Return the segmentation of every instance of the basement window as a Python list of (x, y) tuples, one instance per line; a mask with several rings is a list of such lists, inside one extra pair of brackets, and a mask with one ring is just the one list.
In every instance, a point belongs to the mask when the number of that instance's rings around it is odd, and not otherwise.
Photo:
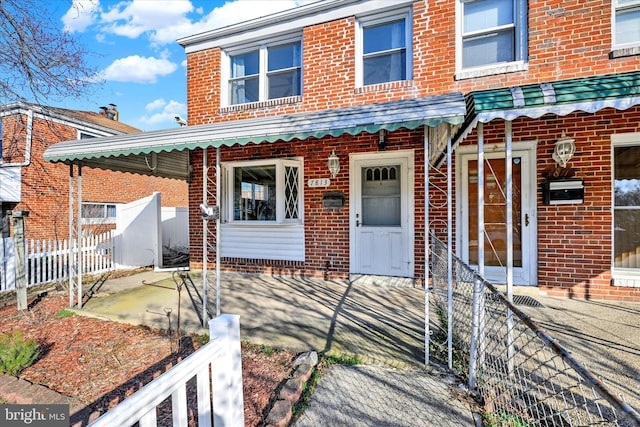
[(82, 203), (82, 221), (86, 224), (115, 224), (116, 220), (116, 204), (104, 203)]

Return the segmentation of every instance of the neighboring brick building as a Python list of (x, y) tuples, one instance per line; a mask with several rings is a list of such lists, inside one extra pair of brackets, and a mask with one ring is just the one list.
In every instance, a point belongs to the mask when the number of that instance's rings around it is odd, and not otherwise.
[[(47, 156), (52, 161), (88, 160), (113, 155), (137, 157), (141, 151), (166, 159), (189, 152), (188, 178), (191, 219), (191, 261), (194, 268), (202, 267), (203, 233), (211, 244), (216, 226), (211, 220), (202, 228), (200, 203), (220, 206), (221, 269), (345, 278), (355, 274), (391, 275), (425, 280), (425, 229), (446, 237), (446, 227), (452, 226), (456, 253), (471, 264), (478, 264), (478, 182), (484, 182), (485, 272), (489, 279), (505, 282), (507, 223), (513, 222), (514, 284), (536, 286), (551, 295), (640, 301), (640, 218), (640, 2), (570, 0), (565, 2), (398, 0), (327, 0), (178, 40), (187, 53), (188, 127), (129, 140), (134, 147), (123, 147), (125, 137), (104, 137), (105, 149), (98, 153), (78, 141), (60, 145)], [(452, 140), (453, 222), (446, 221), (446, 142)], [(575, 152), (564, 168), (555, 165), (555, 143), (573, 140)], [(513, 221), (506, 221), (505, 176), (513, 178)], [(486, 158), (483, 179), (478, 179), (478, 141), (483, 141)], [(326, 166), (335, 153), (341, 169), (332, 176)], [(510, 168), (505, 167), (507, 141), (513, 158)], [(552, 182), (553, 194), (540, 190), (547, 181)], [(429, 175), (429, 206), (424, 202)], [(71, 157), (78, 148), (86, 151)]]
[[(61, 164), (52, 164), (44, 161), (43, 154), (48, 147), (61, 141), (72, 139), (90, 139), (91, 143), (100, 144), (98, 137), (136, 133), (141, 131), (117, 120), (117, 111), (92, 112), (69, 110), (23, 103), (0, 106), (1, 153), (0, 160), (0, 205), (3, 219), (8, 210), (22, 210), (30, 212), (26, 224), (26, 237), (30, 239), (67, 239), (69, 231), (69, 167)], [(160, 192), (164, 206), (187, 206), (187, 188), (184, 182), (173, 179), (137, 175), (85, 167), (82, 171), (83, 225), (85, 232), (90, 229), (99, 233), (115, 227), (115, 205), (130, 202), (150, 195), (154, 192)]]

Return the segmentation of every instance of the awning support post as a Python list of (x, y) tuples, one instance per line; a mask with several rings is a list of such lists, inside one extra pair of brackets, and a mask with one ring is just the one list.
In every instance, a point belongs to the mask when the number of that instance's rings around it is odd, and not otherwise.
[(221, 222), (220, 199), (220, 192), (221, 170), (220, 166), (221, 158), (220, 147), (217, 147), (216, 152), (216, 190), (215, 197), (218, 214), (216, 218), (216, 316), (220, 316), (221, 312), (220, 301), (221, 284), (220, 267), (220, 237), (221, 233), (220, 230)]
[[(506, 142), (505, 146), (506, 196), (506, 239), (507, 259), (506, 282), (508, 302), (513, 303), (513, 265), (514, 261), (513, 252), (513, 184), (512, 159), (513, 155), (512, 150), (512, 121), (505, 121), (505, 134)], [(514, 324), (513, 313), (509, 308), (507, 312), (508, 334), (508, 368), (510, 375), (514, 371)]]
[(429, 349), (430, 341), (430, 318), (429, 307), (430, 259), (430, 251), (429, 220), (429, 198), (430, 182), (429, 178), (430, 168), (430, 154), (429, 147), (430, 143), (429, 132), (430, 128), (425, 126), (424, 129), (424, 170), (425, 180), (424, 185), (425, 191), (424, 202), (425, 206), (424, 241), (425, 260), (424, 271), (424, 281), (425, 301), (424, 300), (425, 309), (425, 365), (428, 365), (430, 361), (430, 353)]
[(478, 219), (477, 223), (478, 231), (477, 237), (478, 245), (478, 275), (474, 281), (472, 311), (471, 348), (469, 366), (469, 388), (473, 390), (476, 386), (477, 370), (478, 366), (481, 365), (481, 354), (482, 338), (484, 315), (484, 285), (482, 281), (484, 277), (484, 266), (485, 262), (484, 249), (484, 235), (485, 231), (484, 214), (484, 144), (483, 123), (479, 122), (477, 126), (478, 141), (477, 144), (477, 184), (478, 200), (477, 213)]
[(448, 299), (448, 319), (447, 323), (448, 329), (448, 365), (449, 369), (453, 369), (453, 248), (452, 235), (453, 215), (452, 204), (453, 206), (452, 163), (452, 146), (451, 133), (449, 128), (447, 128), (447, 265)]

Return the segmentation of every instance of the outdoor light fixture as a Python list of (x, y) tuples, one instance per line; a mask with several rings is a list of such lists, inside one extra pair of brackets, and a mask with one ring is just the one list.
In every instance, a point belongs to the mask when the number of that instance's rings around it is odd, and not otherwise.
[(575, 152), (576, 146), (575, 148), (574, 139), (567, 137), (564, 130), (561, 137), (555, 144), (554, 151), (552, 155), (552, 158), (560, 167), (565, 168), (568, 162), (572, 157)]
[(382, 130), (379, 130), (378, 147), (379, 150), (384, 150), (386, 147), (386, 132), (384, 129), (380, 129)]
[(328, 168), (332, 178), (336, 177), (340, 170), (340, 164), (338, 156), (336, 155), (334, 150), (332, 150), (332, 152), (328, 159)]

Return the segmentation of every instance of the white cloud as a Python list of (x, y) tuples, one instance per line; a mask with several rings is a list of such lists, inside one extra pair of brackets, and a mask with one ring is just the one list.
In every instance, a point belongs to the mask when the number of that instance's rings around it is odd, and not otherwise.
[(61, 19), (64, 25), (64, 30), (70, 33), (79, 32), (83, 32), (85, 29), (94, 24), (98, 16), (99, 8), (99, 0), (73, 0), (71, 7), (69, 9)]
[(151, 39), (154, 40), (154, 35), (157, 31), (182, 25), (188, 24), (187, 14), (195, 10), (190, 1), (161, 0), (163, 1), (134, 0), (129, 2), (122, 2), (112, 7), (101, 15), (102, 31), (108, 33), (135, 39), (144, 33), (149, 33)]
[[(111, 34), (134, 39), (146, 33), (153, 45), (159, 46), (174, 43), (177, 38), (225, 26), (292, 8), (318, 0), (279, 0), (275, 1), (259, 0), (239, 0), (227, 1), (224, 5), (215, 8), (205, 15), (203, 7), (195, 8), (190, 1), (164, 0), (160, 1), (138, 0), (120, 2), (102, 13), (99, 20), (100, 31), (105, 34)], [(91, 1), (89, 0), (73, 0), (77, 1)]]
[(145, 106), (145, 110), (148, 111), (152, 111), (160, 109), (166, 105), (167, 105), (166, 101), (163, 98), (159, 98), (149, 103)]
[[(186, 119), (187, 105), (171, 99), (167, 104), (163, 99), (158, 99), (146, 105), (147, 111), (152, 111), (155, 109), (159, 109), (160, 111), (154, 114), (147, 116), (143, 116), (138, 120), (141, 122), (148, 125), (156, 125), (161, 123), (165, 123), (169, 126), (178, 126), (175, 120), (175, 116), (180, 116)], [(158, 108), (149, 108), (150, 104)], [(159, 101), (162, 101), (163, 105), (160, 105)]]
[(136, 55), (127, 57), (116, 60), (99, 74), (99, 78), (108, 81), (112, 81), (142, 83), (156, 83), (158, 77), (168, 75), (174, 72), (177, 68), (176, 64), (166, 59), (161, 59), (150, 57), (143, 57)]

